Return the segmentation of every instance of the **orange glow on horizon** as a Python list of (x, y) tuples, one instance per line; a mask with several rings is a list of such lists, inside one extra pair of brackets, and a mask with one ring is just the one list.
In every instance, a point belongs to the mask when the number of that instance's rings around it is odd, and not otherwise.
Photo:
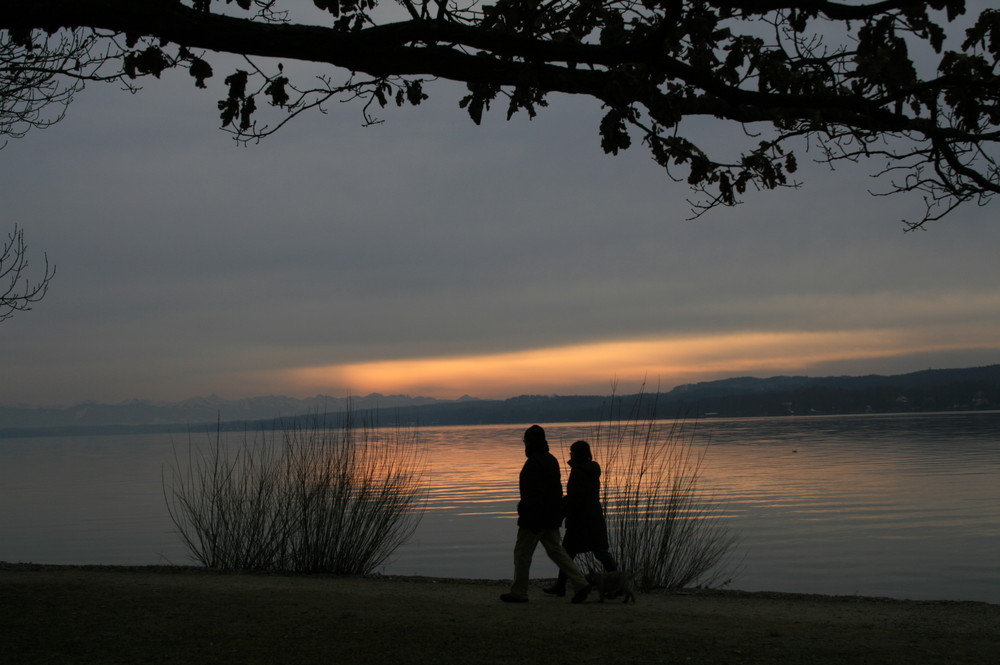
[[(483, 355), (418, 358), (299, 368), (279, 373), (279, 382), (304, 392), (328, 392), (346, 389), (354, 394), (381, 393), (404, 393), (450, 399), (466, 394), (478, 397), (507, 397), (519, 394), (571, 394), (611, 392), (613, 382), (620, 384), (626, 393), (648, 381), (647, 389), (669, 389), (679, 384), (763, 372), (770, 374), (807, 372), (809, 367), (833, 361), (863, 359), (971, 347), (967, 337), (962, 344), (912, 339), (908, 331), (883, 331), (750, 333), (689, 337), (675, 337), (613, 341)], [(994, 346), (983, 340), (982, 346)]]

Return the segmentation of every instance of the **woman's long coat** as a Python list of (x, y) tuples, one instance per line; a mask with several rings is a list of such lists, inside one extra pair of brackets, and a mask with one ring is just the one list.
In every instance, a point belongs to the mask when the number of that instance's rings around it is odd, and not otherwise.
[(567, 483), (564, 502), (565, 528), (564, 545), (568, 551), (576, 553), (607, 549), (609, 545), (607, 529), (600, 499), (600, 485), (601, 467), (595, 460), (569, 460), (571, 469)]

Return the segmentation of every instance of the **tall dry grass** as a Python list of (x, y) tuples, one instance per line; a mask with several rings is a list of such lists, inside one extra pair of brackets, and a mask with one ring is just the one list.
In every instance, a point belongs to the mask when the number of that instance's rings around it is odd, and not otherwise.
[(693, 586), (710, 587), (724, 585), (732, 573), (733, 558), (738, 539), (723, 520), (725, 503), (700, 485), (709, 445), (698, 434), (697, 423), (681, 418), (662, 421), (657, 415), (655, 398), (641, 395), (633, 404), (627, 406), (614, 399), (607, 419), (596, 427), (590, 443), (603, 468), (602, 494), (612, 551), (621, 569), (633, 572), (638, 588), (645, 590), (657, 588), (675, 589)]
[(210, 568), (237, 570), (366, 574), (380, 567), (397, 548), (411, 537), (420, 519), (425, 459), (414, 430), (398, 426), (384, 433), (368, 423), (356, 423), (353, 414), (347, 413), (335, 425), (318, 418), (308, 425), (244, 433), (234, 442), (220, 430), (201, 447), (189, 439), (186, 457), (176, 453), (174, 463), (164, 479), (164, 493), (169, 514), (192, 559)]

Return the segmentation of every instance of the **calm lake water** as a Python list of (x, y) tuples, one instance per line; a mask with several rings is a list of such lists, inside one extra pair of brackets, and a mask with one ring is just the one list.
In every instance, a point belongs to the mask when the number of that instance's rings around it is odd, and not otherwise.
[[(736, 589), (1000, 602), (1000, 412), (877, 416), (707, 420), (697, 424), (696, 445), (707, 446), (700, 487), (725, 500), (724, 524), (739, 537), (730, 586)], [(126, 564), (186, 564), (190, 562), (166, 511), (162, 480), (174, 458), (174, 450), (188, 447), (188, 434), (0, 439), (0, 560), (12, 562)], [(495, 426), (422, 428), (417, 432), (428, 453), (426, 510), (415, 534), (384, 568), (384, 573), (496, 579), (511, 577), (518, 472), (523, 461), (522, 426)], [(546, 424), (553, 452), (563, 461), (576, 438), (595, 439), (594, 423)], [(553, 577), (556, 570), (538, 549), (532, 576)], [(208, 442), (204, 435), (194, 435), (194, 443)]]

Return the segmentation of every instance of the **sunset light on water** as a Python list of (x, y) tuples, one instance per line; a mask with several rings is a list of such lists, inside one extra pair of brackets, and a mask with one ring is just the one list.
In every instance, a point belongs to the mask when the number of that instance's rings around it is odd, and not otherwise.
[[(738, 537), (730, 586), (737, 589), (1000, 602), (1000, 573), (996, 566), (1000, 517), (1000, 464), (995, 443), (1000, 412), (874, 416), (708, 419), (696, 424), (693, 443), (704, 456), (699, 484), (706, 497), (722, 502), (717, 518)], [(0, 467), (0, 502), (15, 508), (0, 514), (0, 560), (43, 563), (182, 564), (190, 561), (164, 506), (163, 473), (189, 441), (186, 433), (130, 436), (5, 438), (5, 464)], [(417, 434), (426, 454), (420, 524), (413, 536), (392, 555), (384, 570), (389, 574), (495, 579), (510, 578), (524, 424), (417, 428)], [(577, 438), (588, 439), (608, 475), (616, 473), (595, 423), (546, 423), (545, 428), (552, 453), (563, 463), (564, 483), (569, 446)], [(550, 562), (539, 554), (532, 574), (543, 578), (554, 574)], [(191, 445), (204, 445), (207, 439), (195, 435)]]

